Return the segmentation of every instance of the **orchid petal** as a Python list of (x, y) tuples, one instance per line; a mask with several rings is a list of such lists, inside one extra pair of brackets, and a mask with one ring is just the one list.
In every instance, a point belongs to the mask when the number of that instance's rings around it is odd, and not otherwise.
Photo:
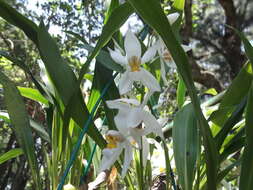
[(114, 117), (114, 121), (117, 128), (120, 132), (122, 134), (125, 136), (128, 136), (129, 134), (129, 129), (127, 127), (126, 122), (123, 122), (127, 116), (127, 112), (122, 112), (118, 111), (120, 112)]
[(141, 108), (132, 108), (130, 112), (129, 111), (127, 118), (126, 116), (125, 121), (127, 125), (127, 127), (131, 127), (134, 128), (138, 126), (142, 121), (142, 112), (143, 112)]
[(106, 101), (107, 106), (111, 109), (113, 109), (126, 110), (127, 112), (130, 111), (131, 108), (130, 105), (127, 104), (121, 101), (121, 99), (116, 99), (118, 100), (110, 100)]
[(161, 125), (158, 122), (154, 116), (148, 112), (144, 111), (143, 112), (143, 121), (145, 125), (145, 134), (150, 134), (148, 133), (152, 132), (156, 134), (162, 138), (164, 138)]
[(144, 54), (141, 59), (141, 63), (143, 64), (152, 60), (154, 57), (157, 51), (157, 44), (153, 45), (152, 47), (148, 48), (148, 49)]
[(94, 181), (89, 183), (88, 186), (88, 190), (94, 190), (98, 188), (100, 184), (101, 184), (107, 180), (109, 173), (108, 171), (102, 171), (102, 172), (98, 174), (98, 175)]
[(132, 160), (132, 158), (133, 152), (132, 147), (130, 143), (126, 143), (124, 155), (124, 164), (123, 166), (121, 176), (122, 174), (122, 178), (124, 178), (129, 167)]
[(179, 13), (174, 13), (170, 14), (167, 16), (168, 20), (171, 25), (177, 20), (180, 15)]
[(159, 84), (154, 76), (150, 73), (144, 69), (141, 68), (140, 72), (139, 70), (140, 79), (141, 83), (152, 91), (160, 91), (161, 89)]
[(124, 94), (130, 91), (133, 84), (133, 80), (129, 77), (129, 73), (127, 70), (124, 74), (123, 72), (121, 79), (120, 77), (119, 85), (119, 89), (120, 95)]
[(127, 62), (126, 57), (121, 54), (119, 50), (117, 50), (113, 51), (112, 49), (108, 48), (111, 58), (117, 63), (124, 66), (128, 63)]
[(124, 41), (124, 45), (126, 53), (127, 59), (129, 59), (134, 56), (136, 56), (138, 58), (142, 57), (141, 56), (141, 46), (139, 41), (135, 35), (130, 31), (132, 30), (128, 30), (126, 34), (125, 40)]
[(123, 147), (121, 146), (117, 147), (119, 148), (109, 149), (107, 148), (103, 150), (102, 155), (103, 153), (103, 157), (101, 163), (100, 170), (99, 170), (100, 172), (110, 168), (115, 162), (118, 158), (123, 149)]

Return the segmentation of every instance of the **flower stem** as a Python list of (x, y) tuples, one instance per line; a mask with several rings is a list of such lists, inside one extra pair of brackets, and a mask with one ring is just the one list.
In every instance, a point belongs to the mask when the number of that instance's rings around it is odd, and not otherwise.
[(169, 154), (168, 149), (166, 145), (166, 143), (163, 139), (162, 143), (163, 141), (164, 153), (165, 157), (166, 169), (166, 179), (167, 187), (166, 189), (170, 188), (169, 187), (170, 181), (170, 179), (174, 190), (177, 190), (177, 187), (175, 181), (174, 176), (170, 163)]

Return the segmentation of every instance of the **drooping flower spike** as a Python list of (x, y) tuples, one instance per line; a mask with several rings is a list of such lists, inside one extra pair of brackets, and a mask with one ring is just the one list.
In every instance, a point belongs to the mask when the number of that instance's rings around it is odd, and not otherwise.
[(104, 171), (110, 168), (115, 162), (116, 161), (123, 150), (124, 149), (125, 149), (124, 156), (124, 162), (121, 175), (122, 177), (123, 178), (124, 178), (132, 160), (133, 153), (132, 146), (129, 140), (118, 131), (113, 130), (109, 130), (106, 135), (107, 145), (107, 146), (102, 152), (103, 157), (101, 162), (100, 171)]
[(141, 45), (136, 36), (129, 30), (128, 29), (124, 42), (124, 46), (126, 54), (124, 57), (118, 49), (113, 50), (109, 49), (110, 54), (113, 60), (117, 63), (122, 65), (126, 70), (122, 75), (122, 76), (119, 82), (119, 91), (121, 95), (126, 93), (130, 91), (134, 82), (139, 81), (151, 91), (155, 92), (156, 91), (160, 91), (160, 86), (159, 84), (153, 75), (143, 68), (142, 69), (141, 64), (151, 61), (154, 57), (157, 51), (157, 46), (156, 44), (151, 47), (145, 52), (143, 56), (142, 55), (141, 49)]

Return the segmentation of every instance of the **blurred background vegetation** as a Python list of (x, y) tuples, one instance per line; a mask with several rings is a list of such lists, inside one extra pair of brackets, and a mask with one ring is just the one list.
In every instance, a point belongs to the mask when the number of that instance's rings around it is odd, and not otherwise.
[[(219, 93), (228, 86), (238, 73), (245, 62), (246, 58), (242, 47), (240, 38), (229, 28), (224, 25), (230, 25), (245, 33), (249, 39), (253, 39), (253, 1), (249, 0), (187, 0), (185, 4), (185, 10), (184, 23), (180, 32), (184, 44), (192, 44), (193, 49), (189, 54), (193, 77), (198, 87), (198, 89), (203, 95), (206, 89), (214, 88)], [(107, 11), (108, 2), (101, 0), (63, 0), (59, 1), (51, 0), (46, 1), (32, 0), (9, 0), (8, 3), (17, 10), (37, 23), (42, 19), (49, 28), (50, 33), (54, 36), (58, 43), (63, 57), (70, 63), (72, 68), (75, 73), (79, 72), (81, 66), (86, 60), (87, 52), (80, 48), (80, 42), (72, 36), (65, 33), (65, 31), (71, 31), (77, 33), (84, 38), (90, 44), (94, 44), (100, 35), (103, 24), (105, 12)], [(34, 77), (40, 80), (40, 70), (38, 64), (39, 54), (36, 47), (25, 35), (22, 31), (0, 18), (0, 51), (5, 51), (9, 52), (11, 56), (18, 59), (27, 65)], [(24, 156), (19, 156), (0, 165), (0, 190), (4, 190), (8, 189), (15, 190), (17, 189), (22, 190), (29, 186), (30, 178), (28, 164)], [(0, 57), (0, 66), (2, 71), (19, 86), (30, 87), (34, 87), (30, 75), (24, 72), (19, 66), (12, 63), (3, 57)], [(14, 148), (19, 148), (13, 130), (7, 126), (8, 124), (0, 120), (0, 155)], [(169, 79), (169, 84), (164, 102), (167, 106), (168, 111), (173, 115), (176, 110), (176, 93), (177, 79), (172, 72)], [(47, 128), (46, 124), (45, 111), (40, 104), (25, 98), (26, 108), (31, 118)], [(45, 163), (45, 159), (41, 150), (41, 138), (34, 133), (38, 161), (41, 168)], [(140, 18), (136, 17), (139, 24), (129, 22), (139, 32), (144, 25)], [(2, 91), (0, 88), (0, 102), (1, 110), (6, 109), (3, 100)], [(165, 11), (169, 6), (169, 0), (162, 1)], [(89, 92), (89, 88), (84, 93), (88, 96)], [(45, 184), (50, 183), (45, 180)]]

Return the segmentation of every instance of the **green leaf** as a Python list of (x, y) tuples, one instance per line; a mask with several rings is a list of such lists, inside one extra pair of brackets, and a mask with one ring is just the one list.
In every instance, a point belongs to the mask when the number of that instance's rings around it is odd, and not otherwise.
[[(57, 90), (62, 101), (65, 106), (70, 106), (65, 109), (69, 110), (65, 118), (72, 117), (79, 126), (82, 127), (88, 117), (89, 113), (83, 99), (80, 88), (77, 85), (77, 80), (74, 73), (71, 69), (69, 65), (63, 60), (61, 56), (58, 48), (55, 42), (49, 34), (46, 29), (42, 22), (38, 31), (38, 35), (39, 47), (42, 59), (45, 65), (45, 67), (56, 89)], [(105, 142), (102, 136), (93, 124), (88, 131), (88, 135), (90, 135), (97, 144), (101, 147), (105, 146)], [(67, 128), (67, 125), (63, 126)]]
[(30, 70), (28, 66), (21, 61), (9, 55), (10, 54), (4, 51), (0, 51), (0, 56), (2, 56), (9, 60), (10, 61), (14, 64), (21, 68), (25, 73), (30, 74), (28, 75), (32, 78), (31, 79), (37, 88), (40, 92), (42, 94), (50, 100), (51, 100), (51, 97), (49, 93), (45, 90), (46, 88), (41, 83), (36, 80), (33, 74)]
[(192, 77), (188, 59), (186, 54), (177, 40), (174, 34), (166, 16), (161, 6), (159, 1), (155, 0), (149, 0), (148, 4), (146, 0), (128, 0), (131, 4), (136, 10), (145, 22), (147, 23), (160, 35), (171, 54), (177, 66), (178, 72), (182, 77), (186, 86), (194, 108), (194, 111), (198, 120), (201, 134), (203, 138), (203, 140), (205, 151), (205, 158), (207, 170), (207, 184), (209, 190), (215, 190), (216, 188), (217, 169), (218, 159), (218, 152), (215, 146), (215, 143), (213, 138), (208, 124), (202, 112)]
[(222, 144), (223, 144), (225, 139), (229, 136), (229, 132), (230, 133), (232, 128), (242, 119), (242, 116), (245, 106), (246, 103), (245, 98), (236, 108), (232, 114), (225, 123), (224, 125), (215, 137), (216, 144), (218, 149), (220, 149)]
[(33, 138), (31, 130), (28, 116), (26, 112), (25, 105), (19, 92), (15, 85), (1, 72), (0, 73), (0, 81), (3, 86), (4, 90), (4, 98), (12, 124), (13, 124), (15, 133), (17, 137), (17, 139), (25, 154), (29, 164), (34, 182), (36, 187), (36, 189), (42, 189), (40, 179), (37, 158), (35, 154), (35, 151)]
[[(119, 72), (123, 72), (123, 67), (119, 65), (120, 64), (114, 62), (108, 52), (102, 49), (101, 49), (96, 57), (96, 60), (103, 64), (106, 68)], [(73, 35), (74, 37), (82, 42), (83, 42), (83, 47), (91, 53), (94, 51), (94, 47), (91, 46), (87, 43), (85, 39), (78, 34), (74, 32), (70, 31), (66, 31), (66, 33)]]
[(179, 178), (182, 189), (187, 190), (191, 190), (193, 185), (193, 181), (195, 176), (195, 167), (198, 154), (200, 147), (200, 141), (198, 132), (196, 116), (195, 117), (194, 110), (192, 104), (188, 104), (181, 109), (176, 115), (174, 121), (174, 125), (172, 131), (173, 143), (173, 147), (175, 159), (176, 166), (178, 173)]
[(183, 105), (185, 100), (186, 88), (186, 87), (181, 77), (179, 77), (179, 80), (177, 88), (177, 103), (180, 109)]
[(7, 161), (11, 159), (15, 158), (23, 154), (23, 150), (20, 148), (14, 148), (16, 149), (11, 149), (11, 150), (1, 155), (0, 156), (0, 164), (2, 164)]
[(110, 17), (114, 9), (119, 6), (119, 0), (111, 0), (110, 5), (105, 15), (104, 23), (106, 23)]
[(48, 100), (42, 96), (38, 90), (37, 89), (22, 87), (18, 87), (18, 91), (19, 90), (21, 95), (32, 100), (39, 102), (48, 106)]
[[(30, 119), (30, 125), (36, 132), (39, 136), (45, 140), (45, 141), (50, 142), (50, 138), (48, 133), (45, 130), (43, 126), (34, 121), (35, 120)], [(9, 116), (9, 114), (5, 112), (0, 112), (0, 119), (3, 119), (5, 122), (10, 124), (11, 122)]]
[[(93, 81), (91, 95), (87, 106), (90, 111), (100, 96), (103, 89), (107, 83), (111, 80), (113, 80), (112, 71), (104, 67), (100, 62), (96, 62), (95, 68), (94, 79)], [(103, 99), (103, 101), (104, 109), (108, 124), (110, 130), (115, 130), (116, 128), (115, 124), (114, 123), (114, 117), (116, 114), (115, 110), (109, 109), (106, 104), (106, 101), (120, 98), (119, 92), (114, 82), (113, 82), (108, 90), (105, 95)], [(100, 74), (103, 73), (103, 75)]]
[[(109, 69), (119, 72), (123, 72), (123, 67), (119, 65), (120, 64), (114, 62), (108, 52), (105, 51), (101, 49), (96, 57), (96, 60), (100, 62), (104, 66)], [(84, 48), (90, 52), (91, 52), (95, 49), (94, 48), (87, 44), (83, 44)]]
[(4, 19), (11, 24), (12, 24), (23, 30), (26, 35), (36, 44), (38, 44), (37, 35), (37, 29), (38, 29), (37, 25), (30, 20), (28, 19), (13, 8), (2, 0), (0, 0), (0, 16)]
[(229, 87), (222, 99), (222, 100), (219, 106), (218, 110), (212, 113), (209, 119), (217, 125), (221, 127), (222, 127), (227, 120), (235, 109), (237, 105), (241, 104), (240, 103), (247, 94), (248, 93), (253, 76), (252, 68), (249, 62), (247, 62), (241, 70), (240, 72)]
[(242, 159), (242, 166), (240, 178), (239, 189), (242, 190), (251, 190), (253, 186), (253, 164), (252, 160), (253, 156), (253, 148), (252, 150), (253, 142), (253, 116), (252, 118), (253, 112), (253, 85), (251, 85), (251, 88), (248, 97), (245, 120), (246, 118), (245, 125), (246, 139), (245, 146)]
[(174, 4), (173, 2), (172, 7), (173, 7), (178, 10), (181, 11), (183, 11), (184, 10), (185, 0), (174, 0)]
[(112, 36), (124, 23), (133, 12), (133, 9), (128, 2), (127, 4), (127, 2), (123, 4), (114, 9), (111, 14), (103, 28), (102, 32), (98, 41), (93, 51), (86, 61), (87, 65), (86, 63), (81, 69), (79, 76), (79, 82), (83, 77), (83, 76), (86, 72), (88, 67), (89, 67), (90, 62), (95, 58), (100, 50), (108, 43)]
[(31, 119), (30, 120), (30, 124), (31, 126), (37, 133), (41, 138), (50, 143), (51, 142), (50, 137), (46, 130), (44, 129), (43, 125), (40, 124)]

